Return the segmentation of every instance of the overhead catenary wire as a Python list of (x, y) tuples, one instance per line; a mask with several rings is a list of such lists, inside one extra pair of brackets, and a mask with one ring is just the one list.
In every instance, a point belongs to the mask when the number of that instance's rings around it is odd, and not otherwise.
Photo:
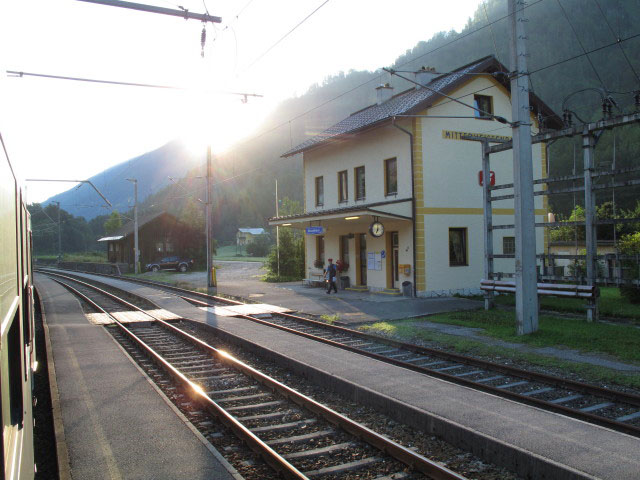
[(324, 0), (324, 1), (286, 33), (282, 36), (273, 44), (269, 47), (261, 54), (246, 67), (244, 71), (246, 71), (261, 60), (263, 58), (272, 50), (286, 38), (304, 23), (331, 0)]
[(575, 37), (580, 47), (585, 55), (595, 74), (602, 86), (605, 91), (607, 90), (606, 86), (604, 82), (600, 76), (584, 46), (579, 37), (577, 32), (570, 19), (566, 11), (559, 0), (556, 0), (566, 20), (574, 34)]
[(617, 44), (627, 63), (638, 81), (640, 82), (640, 76), (633, 66), (624, 49), (619, 41), (620, 37), (614, 31), (598, 1), (599, 0), (594, 0), (604, 20), (615, 39)]

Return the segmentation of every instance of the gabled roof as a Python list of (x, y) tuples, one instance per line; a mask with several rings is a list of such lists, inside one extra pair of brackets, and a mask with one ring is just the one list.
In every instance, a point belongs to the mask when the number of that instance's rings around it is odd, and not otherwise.
[[(449, 94), (469, 78), (469, 74), (486, 73), (495, 75), (495, 79), (510, 89), (508, 78), (499, 72), (509, 72), (494, 56), (487, 56), (447, 74), (440, 75), (426, 85), (431, 88), (413, 88), (397, 95), (381, 104), (375, 104), (357, 112), (315, 136), (284, 153), (281, 157), (287, 157), (313, 149), (329, 142), (388, 122), (396, 115), (414, 114), (432, 105), (443, 97), (432, 90)], [(562, 123), (559, 117), (534, 94), (530, 94), (530, 102), (536, 112), (540, 112), (547, 118), (547, 125), (553, 128), (561, 128)]]
[(254, 235), (260, 235), (265, 233), (265, 232), (264, 228), (238, 228), (238, 231), (244, 233), (248, 233)]
[[(108, 237), (104, 237), (98, 240), (98, 242), (105, 241), (116, 241), (128, 236), (134, 233), (135, 226), (133, 221), (129, 221), (114, 232)], [(145, 225), (150, 222), (163, 215), (166, 215), (177, 221), (175, 217), (165, 212), (158, 212), (156, 213), (152, 213), (140, 215), (138, 218), (138, 228), (141, 229)]]

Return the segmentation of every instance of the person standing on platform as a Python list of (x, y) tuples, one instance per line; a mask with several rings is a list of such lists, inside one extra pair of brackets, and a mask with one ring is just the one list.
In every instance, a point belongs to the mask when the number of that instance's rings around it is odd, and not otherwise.
[(327, 279), (328, 285), (327, 294), (330, 294), (332, 287), (337, 295), (336, 276), (337, 278), (337, 268), (335, 264), (334, 265), (331, 258), (327, 260), (329, 264), (326, 270)]

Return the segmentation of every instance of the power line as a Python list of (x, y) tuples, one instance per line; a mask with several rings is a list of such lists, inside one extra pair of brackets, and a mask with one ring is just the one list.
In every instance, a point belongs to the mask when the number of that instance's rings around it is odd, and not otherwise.
[(331, 0), (326, 0), (317, 7), (303, 19), (298, 23), (278, 40), (266, 50), (257, 58), (251, 63), (246, 67), (244, 71), (246, 71), (258, 62), (265, 56), (274, 48), (287, 37), (292, 33), (305, 22), (325, 5)]
[[(162, 89), (177, 90), (186, 91), (191, 90), (193, 88), (176, 86), (142, 83), (87, 78), (55, 75), (39, 73), (27, 72), (10, 70), (6, 70), (6, 72), (9, 76), (22, 78), (28, 76), (43, 78), (64, 80), (116, 85)], [(236, 95), (246, 97), (263, 97), (263, 95), (244, 92), (222, 91), (211, 91), (210, 93), (226, 94), (231, 95)]]
[(640, 33), (637, 33), (628, 37), (619, 39), (616, 41), (593, 49), (580, 54), (575, 55), (571, 57), (565, 59), (531, 71), (529, 73), (530, 75), (556, 66), (576, 59), (584, 56), (610, 47), (636, 38), (640, 37)]
[(607, 91), (607, 88), (590, 58), (580, 39), (576, 30), (570, 20), (565, 10), (560, 1), (561, 0), (556, 0), (569, 25), (573, 32), (579, 45), (587, 59), (593, 70), (596, 76), (600, 82), (604, 90)]
[(619, 42), (620, 38), (614, 31), (598, 1), (599, 0), (594, 0), (605, 22), (609, 28), (612, 34), (616, 40), (619, 47), (625, 59), (633, 73), (640, 83), (640, 77), (631, 63), (627, 55), (622, 46)]

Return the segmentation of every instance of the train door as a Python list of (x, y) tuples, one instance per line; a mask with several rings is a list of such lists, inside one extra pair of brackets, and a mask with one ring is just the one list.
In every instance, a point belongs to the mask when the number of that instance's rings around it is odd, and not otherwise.
[(399, 256), (399, 241), (398, 232), (390, 232), (391, 238), (391, 272), (392, 270), (391, 279), (391, 288), (398, 288), (399, 280), (399, 270), (398, 266)]
[(367, 255), (366, 234), (358, 234), (359, 239), (358, 246), (358, 253), (360, 261), (360, 285), (367, 285)]

